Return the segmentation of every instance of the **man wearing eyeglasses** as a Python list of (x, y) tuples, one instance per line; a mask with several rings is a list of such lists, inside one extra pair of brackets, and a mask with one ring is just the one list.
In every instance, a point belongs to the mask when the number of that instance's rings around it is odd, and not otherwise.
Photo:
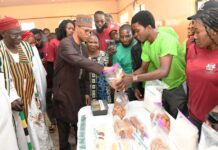
[(57, 124), (59, 133), (59, 142), (61, 150), (70, 150), (71, 147), (68, 141), (70, 130), (71, 124), (74, 128), (75, 134), (77, 133), (77, 125), (78, 117), (77, 119), (79, 109), (83, 106), (82, 96), (85, 96), (81, 94), (80, 85), (80, 81), (82, 73), (82, 70), (84, 70), (98, 74), (100, 74), (104, 71), (108, 69), (108, 68), (94, 62), (83, 56), (82, 52), (87, 50), (85, 46), (81, 43), (87, 41), (88, 38), (92, 29), (92, 17), (85, 15), (78, 15), (76, 18), (76, 22), (75, 31), (72, 36), (66, 38), (61, 41), (58, 49), (56, 62), (54, 74), (54, 85), (53, 89), (54, 93), (54, 112), (57, 120)]

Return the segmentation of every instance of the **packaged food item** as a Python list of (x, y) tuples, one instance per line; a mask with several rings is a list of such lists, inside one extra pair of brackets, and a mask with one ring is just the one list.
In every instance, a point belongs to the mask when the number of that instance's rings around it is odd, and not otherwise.
[(116, 83), (120, 81), (124, 73), (122, 69), (119, 64), (114, 64), (111, 68), (111, 69), (104, 72), (104, 76), (106, 77), (106, 80), (112, 88), (116, 89)]
[(95, 101), (93, 100), (91, 103), (91, 109), (94, 116), (101, 115), (106, 115), (108, 112), (108, 105), (107, 101), (103, 100), (99, 100)]
[[(150, 146), (158, 144), (163, 145), (163, 148), (167, 147), (168, 149), (169, 145), (169, 140), (168, 136), (170, 131), (170, 119), (167, 113), (162, 107), (161, 103), (158, 103), (155, 111), (151, 113), (150, 118), (151, 116), (151, 123), (152, 127), (151, 132), (152, 130), (151, 142)], [(162, 149), (158, 149), (156, 150), (160, 150)], [(155, 149), (156, 148), (152, 149), (155, 150)], [(161, 144), (160, 143), (163, 143)], [(153, 146), (154, 147), (156, 146)]]
[(126, 138), (125, 137), (124, 127), (124, 123), (123, 120), (122, 120), (118, 118), (114, 118), (114, 130), (116, 135), (122, 139)]
[(121, 91), (122, 92), (115, 92), (114, 99), (115, 97), (115, 102), (116, 100), (119, 104), (120, 102), (120, 105), (123, 107), (125, 107), (129, 101), (128, 97), (126, 93)]
[(131, 116), (133, 117), (129, 117), (131, 118), (129, 119), (131, 123), (135, 128), (137, 132), (140, 132), (141, 136), (141, 138), (145, 138), (144, 137), (148, 138), (148, 136), (146, 132), (145, 131), (145, 127), (143, 127), (143, 126), (135, 116)]
[(132, 138), (133, 130), (132, 126), (129, 120), (127, 119), (122, 120), (124, 121), (124, 128), (125, 138), (128, 139), (132, 139), (133, 137)]
[(118, 139), (132, 139), (132, 137), (133, 129), (131, 124), (128, 119), (126, 119), (120, 120), (119, 118), (115, 118), (114, 121), (114, 129), (115, 133), (118, 137)]
[(93, 130), (95, 137), (95, 149), (97, 150), (101, 150), (106, 148), (105, 133), (105, 128), (103, 127), (99, 127), (97, 128), (93, 128)]
[(114, 95), (115, 99), (114, 106), (112, 114), (114, 115), (112, 116), (117, 116), (121, 119), (124, 119), (122, 118), (126, 115), (127, 103), (129, 102), (128, 97), (126, 94), (127, 93), (121, 92), (115, 92), (115, 97)]
[(162, 139), (158, 138), (154, 138), (156, 139), (153, 139), (150, 145), (150, 150), (170, 150), (168, 146), (168, 145), (165, 144)]
[(170, 119), (167, 113), (164, 109), (163, 107), (162, 109), (162, 104), (160, 103), (155, 104), (157, 105), (156, 110), (150, 114), (151, 122), (153, 127), (157, 126), (158, 127), (168, 135), (170, 131)]
[(120, 81), (124, 73), (122, 69), (119, 64), (114, 64), (111, 68), (111, 69), (104, 72), (104, 74), (106, 78), (106, 80), (109, 84), (109, 85), (115, 89), (114, 100), (114, 104), (113, 115), (116, 116), (120, 117), (121, 119), (125, 116), (126, 112), (126, 107), (125, 107), (129, 100), (127, 94), (123, 91), (117, 92), (116, 89), (116, 83)]

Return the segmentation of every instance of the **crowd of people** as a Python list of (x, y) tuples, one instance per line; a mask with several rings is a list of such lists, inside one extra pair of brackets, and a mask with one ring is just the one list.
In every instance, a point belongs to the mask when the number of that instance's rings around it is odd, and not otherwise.
[[(125, 91), (130, 101), (137, 100), (144, 100), (144, 87), (147, 81), (159, 79), (170, 87), (168, 89), (164, 89), (162, 97), (162, 104), (165, 110), (175, 118), (179, 110), (197, 127), (200, 134), (202, 123), (206, 123), (218, 132), (218, 115), (217, 111), (218, 101), (218, 79), (217, 75), (218, 67), (218, 2), (214, 0), (209, 0), (198, 10), (196, 14), (188, 18), (190, 22), (188, 29), (188, 39), (180, 46), (178, 34), (170, 27), (157, 27), (155, 23), (155, 19), (153, 15), (150, 11), (140, 11), (133, 16), (130, 24), (119, 25), (118, 23), (114, 22), (112, 16), (101, 11), (96, 11), (94, 14), (95, 31), (92, 27), (92, 17), (88, 15), (77, 15), (75, 20), (63, 20), (52, 34), (48, 28), (42, 30), (36, 28), (29, 31), (22, 31), (19, 23), (17, 19), (9, 17), (0, 18), (0, 99), (1, 103), (0, 108), (0, 144), (2, 149), (41, 150), (55, 149), (49, 134), (58, 129), (60, 150), (70, 150), (71, 146), (69, 142), (70, 129), (73, 127), (76, 139), (78, 116), (79, 109), (86, 105), (90, 105), (92, 100), (105, 100), (109, 103), (113, 103), (114, 99), (114, 91), (105, 80), (104, 72), (110, 70), (113, 64), (119, 64), (123, 70), (124, 74), (116, 85), (116, 90)], [(51, 125), (47, 128), (45, 121), (45, 112), (47, 112)]]

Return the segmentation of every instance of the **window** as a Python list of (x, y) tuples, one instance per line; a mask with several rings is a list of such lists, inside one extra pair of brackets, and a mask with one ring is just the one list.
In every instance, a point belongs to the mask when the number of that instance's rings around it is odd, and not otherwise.
[(21, 23), (21, 29), (24, 30), (30, 30), (34, 28), (35, 28), (35, 23), (33, 22), (29, 22), (27, 23)]
[(120, 23), (123, 24), (127, 23), (128, 21), (128, 12), (126, 12), (120, 16)]

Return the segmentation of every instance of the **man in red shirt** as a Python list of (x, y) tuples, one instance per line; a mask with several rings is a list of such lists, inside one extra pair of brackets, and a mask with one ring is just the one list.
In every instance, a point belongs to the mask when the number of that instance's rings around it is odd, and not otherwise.
[(111, 39), (109, 33), (110, 35), (111, 30), (110, 26), (109, 28), (106, 22), (105, 15), (106, 14), (102, 11), (96, 11), (94, 15), (94, 18), (96, 29), (95, 31), (99, 38), (100, 50), (106, 51), (108, 46), (106, 42), (107, 40)]

